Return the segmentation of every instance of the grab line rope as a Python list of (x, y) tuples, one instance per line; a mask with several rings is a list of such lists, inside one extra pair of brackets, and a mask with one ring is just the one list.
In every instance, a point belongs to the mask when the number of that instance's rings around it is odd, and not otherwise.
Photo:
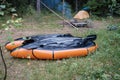
[(35, 49), (32, 49), (32, 53), (33, 57), (39, 60), (39, 57), (38, 59), (36, 55), (35, 57), (34, 50)]
[(7, 67), (2, 53), (2, 47), (0, 45), (0, 52), (1, 56), (4, 66), (5, 71), (4, 78), (3, 80), (6, 80), (7, 76)]

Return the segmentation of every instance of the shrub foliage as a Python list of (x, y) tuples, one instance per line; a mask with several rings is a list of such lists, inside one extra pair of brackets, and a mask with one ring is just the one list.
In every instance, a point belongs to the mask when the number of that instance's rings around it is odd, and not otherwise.
[(104, 16), (108, 15), (111, 16), (116, 15), (120, 15), (120, 1), (118, 0), (88, 0), (87, 4), (84, 5), (89, 6), (90, 6), (91, 10), (94, 15), (100, 15)]
[[(91, 10), (91, 12), (93, 15), (104, 16), (109, 16), (120, 15), (120, 0), (78, 0), (78, 2), (77, 2), (79, 10), (86, 6), (89, 6)], [(36, 5), (37, 1), (36, 3), (37, 0), (0, 0), (0, 15), (4, 15), (6, 10), (7, 13), (8, 11), (9, 13), (10, 9), (7, 9), (12, 7), (15, 6), (18, 12), (23, 14), (24, 13), (30, 12), (26, 9), (30, 6), (34, 7), (35, 10)], [(64, 0), (67, 1), (73, 8), (71, 9), (75, 9), (76, 0), (71, 0), (73, 1), (69, 0)], [(14, 11), (15, 9), (15, 8), (13, 9), (10, 11)], [(52, 0), (48, 0), (50, 1)]]

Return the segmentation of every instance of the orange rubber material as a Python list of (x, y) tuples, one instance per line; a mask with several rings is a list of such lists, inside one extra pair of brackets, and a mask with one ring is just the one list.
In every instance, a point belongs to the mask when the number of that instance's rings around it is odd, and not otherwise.
[(93, 53), (98, 47), (98, 45), (94, 46), (87, 48), (89, 52), (89, 53)]
[(23, 58), (34, 59), (52, 59), (52, 55), (51, 51), (39, 50), (40, 51), (36, 50), (29, 50), (21, 48), (22, 49), (17, 49), (11, 53), (11, 56), (19, 58)]
[(48, 50), (38, 50), (36, 49), (32, 50), (22, 49), (24, 48), (17, 49), (12, 52), (11, 51), (11, 56), (19, 58), (23, 58), (38, 59), (58, 59), (67, 58), (80, 56), (84, 56), (88, 55), (88, 54), (93, 52), (97, 49), (97, 45), (87, 48), (81, 48), (75, 49), (61, 50), (56, 51)]
[(5, 44), (5, 47), (7, 50), (12, 50), (20, 46), (22, 46), (22, 43), (25, 41), (15, 41), (10, 43), (9, 42), (6, 46)]
[(54, 52), (55, 56), (54, 54), (54, 59), (59, 59), (73, 57), (82, 56), (86, 56), (87, 54), (87, 49), (86, 48), (82, 48), (80, 49), (76, 49), (66, 50), (56, 51)]

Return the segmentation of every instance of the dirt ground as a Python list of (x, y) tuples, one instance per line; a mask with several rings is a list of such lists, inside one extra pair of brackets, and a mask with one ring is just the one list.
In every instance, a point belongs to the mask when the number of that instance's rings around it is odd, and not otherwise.
[(30, 22), (30, 24), (28, 23), (23, 24), (28, 26), (30, 27), (17, 28), (13, 28), (15, 27), (10, 28), (7, 30), (4, 29), (0, 30), (0, 43), (5, 44), (9, 39), (8, 40), (9, 36), (12, 36), (10, 37), (14, 39), (26, 36), (34, 35), (41, 34), (49, 34), (60, 33), (64, 33), (62, 34), (67, 33), (71, 33), (71, 34), (75, 31), (77, 31), (81, 33), (82, 32), (84, 32), (90, 29), (94, 29), (92, 30), (96, 29), (100, 29), (105, 28), (104, 22), (103, 24), (101, 21), (96, 21), (92, 22), (92, 28), (78, 28), (78, 30), (76, 30), (76, 29), (72, 27), (67, 25), (67, 27), (65, 24), (64, 28), (62, 24), (61, 27), (61, 28), (56, 29), (58, 28), (53, 29), (55, 28), (51, 29), (43, 28), (42, 29), (38, 27), (36, 27), (37, 25), (36, 26), (31, 24)]
[[(42, 34), (46, 34), (61, 33), (69, 33), (73, 34), (77, 31), (73, 28), (68, 26), (62, 27), (62, 24), (61, 27), (63, 28), (60, 28), (56, 29), (58, 28), (52, 29), (42, 28), (42, 29), (38, 27), (34, 27), (36, 26), (31, 24), (32, 23), (26, 23), (23, 25), (27, 25), (28, 27), (28, 24), (31, 25), (29, 27), (17, 28), (11, 28), (8, 30), (3, 30), (5, 29), (0, 30), (0, 42), (2, 46), (4, 46), (7, 41), (8, 43), (9, 37), (10, 35), (11, 37), (11, 38), (15, 39), (20, 37), (33, 35)], [(19, 80), (27, 80), (22, 76), (26, 76), (21, 73), (25, 72), (22, 70), (26, 69), (27, 71), (27, 67), (31, 64), (33, 64), (39, 66), (39, 68), (43, 69), (44, 65), (41, 64), (45, 64), (45, 61), (40, 61), (32, 60), (32, 63), (30, 60), (30, 63), (28, 59), (28, 61), (23, 60), (19, 61), (21, 59), (15, 59), (10, 56), (10, 52), (9, 52), (3, 47), (3, 51), (4, 55), (8, 70), (8, 73), (7, 80), (16, 80), (16, 77)], [(94, 21), (93, 23), (93, 27), (91, 28), (78, 28), (80, 29), (76, 32), (80, 32), (78, 33), (82, 34), (86, 31), (90, 29), (96, 30), (105, 28), (107, 26), (103, 23), (105, 22), (98, 21)]]

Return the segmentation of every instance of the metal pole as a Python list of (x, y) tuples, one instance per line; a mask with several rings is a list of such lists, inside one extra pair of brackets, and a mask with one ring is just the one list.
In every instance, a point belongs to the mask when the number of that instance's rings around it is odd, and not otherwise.
[(70, 23), (72, 22), (70, 22), (63, 17), (58, 14), (53, 10), (51, 9), (45, 4), (41, 1), (41, 4), (45, 7), (50, 11), (56, 15), (58, 17), (66, 22), (70, 25), (77, 30), (78, 30), (78, 28), (72, 24)]

